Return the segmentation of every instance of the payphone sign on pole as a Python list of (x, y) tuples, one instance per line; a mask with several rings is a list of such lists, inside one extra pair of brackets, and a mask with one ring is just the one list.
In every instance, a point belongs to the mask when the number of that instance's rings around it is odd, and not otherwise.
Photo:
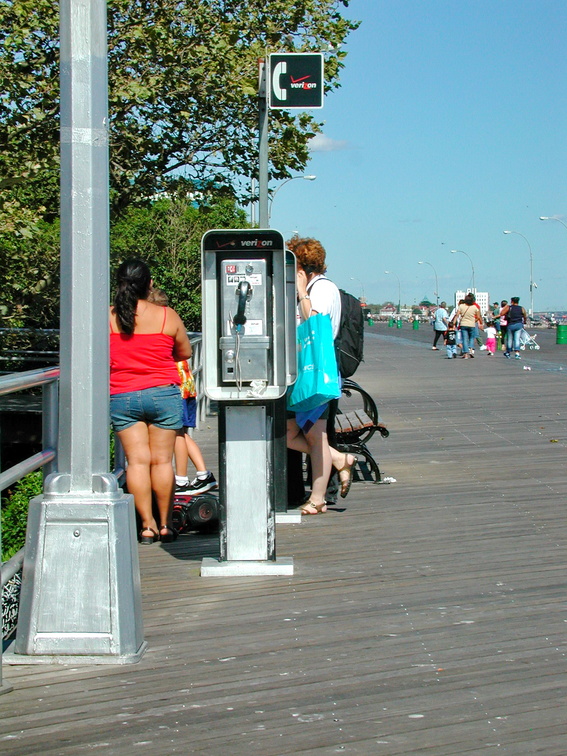
[(322, 53), (283, 53), (269, 55), (269, 109), (323, 109), (324, 95), (324, 58)]

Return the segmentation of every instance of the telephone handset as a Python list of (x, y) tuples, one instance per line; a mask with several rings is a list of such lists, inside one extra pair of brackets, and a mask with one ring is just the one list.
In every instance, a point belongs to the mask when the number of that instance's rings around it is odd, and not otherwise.
[(250, 299), (252, 295), (252, 289), (248, 281), (240, 281), (237, 288), (238, 300), (237, 312), (233, 318), (233, 324), (237, 327), (237, 331), (240, 332), (241, 328), (247, 320), (245, 313), (246, 304)]

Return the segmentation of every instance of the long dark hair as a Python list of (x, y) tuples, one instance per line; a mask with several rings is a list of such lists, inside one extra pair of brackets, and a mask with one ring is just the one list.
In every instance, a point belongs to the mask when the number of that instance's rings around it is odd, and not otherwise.
[(121, 329), (124, 333), (129, 335), (134, 332), (136, 307), (139, 299), (147, 299), (151, 284), (151, 276), (150, 271), (146, 263), (138, 259), (131, 259), (122, 263), (117, 270), (116, 275), (117, 290), (114, 299), (114, 310)]

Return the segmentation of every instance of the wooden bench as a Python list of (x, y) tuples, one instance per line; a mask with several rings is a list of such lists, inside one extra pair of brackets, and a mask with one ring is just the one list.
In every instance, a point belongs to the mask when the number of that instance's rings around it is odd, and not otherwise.
[(378, 464), (367, 447), (367, 443), (377, 430), (384, 438), (388, 436), (389, 432), (384, 424), (380, 421), (377, 407), (373, 398), (358, 384), (350, 379), (344, 379), (342, 393), (335, 421), (335, 446), (341, 451), (356, 455), (359, 459), (354, 472), (353, 480), (365, 480), (377, 483), (382, 482), (382, 475)]

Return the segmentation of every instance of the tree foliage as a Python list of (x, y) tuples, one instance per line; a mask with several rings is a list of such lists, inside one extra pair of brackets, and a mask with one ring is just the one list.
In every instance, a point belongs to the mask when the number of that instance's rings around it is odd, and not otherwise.
[(148, 207), (130, 206), (113, 226), (111, 237), (111, 263), (113, 271), (123, 259), (138, 256), (147, 262), (151, 270), (155, 286), (164, 290), (169, 298), (169, 304), (178, 312), (188, 329), (194, 331), (201, 331), (201, 305), (200, 282), (201, 271), (200, 246), (202, 235), (211, 228), (240, 228), (248, 226), (244, 212), (237, 208), (233, 200), (227, 198), (217, 202), (212, 206), (197, 207), (188, 200), (161, 200)]
[[(163, 190), (184, 192), (189, 185), (233, 192), (246, 185), (257, 167), (257, 60), (273, 51), (327, 51), (325, 72), (327, 92), (337, 87), (344, 54), (340, 47), (356, 24), (343, 18), (339, 12), (348, 0), (113, 0), (108, 3), (108, 35), (110, 170), (113, 208), (119, 211), (133, 202)], [(58, 0), (0, 0), (0, 78), (4, 81), (0, 98), (0, 183), (5, 201), (0, 211), (11, 218), (18, 216), (7, 202), (24, 203), (21, 194), (33, 188), (34, 209), (56, 216), (58, 207), (57, 175), (59, 146)], [(308, 159), (307, 141), (320, 127), (309, 114), (272, 111), (270, 141), (271, 176), (281, 179), (304, 169)]]
[(5, 562), (24, 546), (25, 542), (27, 515), (29, 502), (33, 497), (42, 494), (43, 478), (41, 471), (37, 471), (29, 474), (14, 484), (11, 489), (5, 491), (1, 503), (0, 524), (2, 536), (2, 551), (1, 558)]

